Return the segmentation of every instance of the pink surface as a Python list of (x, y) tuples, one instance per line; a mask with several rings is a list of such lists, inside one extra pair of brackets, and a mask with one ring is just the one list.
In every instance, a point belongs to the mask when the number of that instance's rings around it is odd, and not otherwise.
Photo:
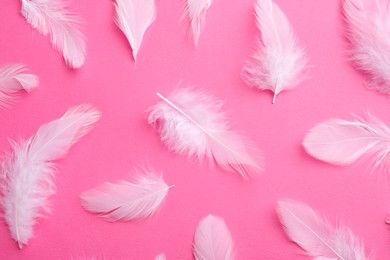
[[(95, 104), (104, 114), (93, 131), (73, 147), (66, 158), (58, 162), (57, 194), (51, 198), (52, 214), (35, 226), (35, 236), (23, 250), (18, 250), (4, 223), (0, 223), (0, 259), (67, 259), (80, 256), (103, 256), (122, 259), (153, 259), (159, 252), (165, 252), (168, 259), (192, 259), (192, 243), (195, 229), (202, 218), (211, 213), (224, 218), (236, 243), (237, 259), (309, 259), (299, 247), (289, 241), (278, 221), (275, 209), (278, 200), (286, 197), (304, 202), (335, 220), (348, 224), (355, 234), (363, 239), (368, 252), (372, 251), (376, 259), (390, 259), (390, 229), (384, 222), (390, 207), (390, 190), (384, 176), (371, 176), (359, 166), (340, 168), (317, 161), (304, 152), (301, 143), (306, 131), (316, 124), (332, 117), (349, 118), (350, 113), (361, 114), (368, 111), (390, 124), (389, 97), (364, 89), (364, 76), (354, 70), (347, 61), (340, 0), (275, 0), (291, 21), (301, 42), (306, 45), (311, 64), (310, 77), (297, 88), (279, 95), (276, 104), (271, 105), (272, 93), (248, 88), (240, 78), (240, 72), (257, 33), (253, 12), (253, 0), (215, 0), (208, 13), (206, 26), (196, 51), (191, 38), (185, 36), (185, 23), (180, 21), (184, 5), (181, 0), (157, 1), (157, 18), (147, 32), (139, 53), (135, 71), (130, 47), (125, 37), (113, 22), (114, 9), (112, 1), (70, 1), (86, 21), (83, 31), (87, 38), (87, 58), (85, 66), (79, 70), (68, 70), (60, 54), (52, 49), (49, 39), (30, 27), (20, 14), (20, 1), (2, 0), (0, 4), (0, 66), (12, 63), (25, 63), (40, 77), (40, 86), (30, 94), (26, 95), (8, 111), (0, 110), (0, 148), (2, 152), (9, 152), (8, 138), (30, 137), (41, 124), (60, 117), (71, 106), (87, 102)], [(264, 151), (267, 170), (259, 177), (246, 183), (237, 175), (210, 168), (166, 151), (154, 129), (147, 124), (144, 113), (147, 108), (159, 101), (156, 92), (168, 94), (181, 79), (184, 84), (193, 84), (226, 101), (225, 108), (232, 116), (235, 129), (244, 133)], [(176, 185), (169, 193), (166, 201), (156, 215), (145, 221), (123, 223), (109, 223), (82, 209), (78, 197), (81, 192), (107, 181), (115, 181), (126, 177), (129, 171), (138, 164), (148, 165), (163, 173), (167, 183)]]

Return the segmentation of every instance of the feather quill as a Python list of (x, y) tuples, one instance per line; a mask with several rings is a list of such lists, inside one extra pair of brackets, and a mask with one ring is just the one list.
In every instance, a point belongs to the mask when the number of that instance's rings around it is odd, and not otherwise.
[(150, 108), (148, 112), (148, 123), (156, 127), (159, 132), (162, 140), (170, 151), (189, 156), (194, 156), (200, 160), (207, 158), (210, 162), (214, 161), (224, 170), (237, 172), (245, 179), (260, 172), (262, 168), (262, 158), (260, 153), (253, 144), (240, 135), (230, 130), (230, 123), (225, 113), (221, 110), (223, 103), (215, 100), (203, 92), (186, 88), (175, 91), (167, 98), (158, 93), (158, 95), (163, 101)]
[(197, 46), (199, 41), (200, 35), (204, 28), (206, 21), (206, 13), (212, 3), (212, 0), (186, 0), (187, 4), (186, 6), (185, 13), (189, 18), (192, 33), (194, 41), (195, 46)]
[(155, 258), (155, 260), (166, 260), (166, 258), (165, 254), (162, 253), (162, 254), (157, 255)]
[(356, 237), (349, 228), (342, 226), (335, 228), (326, 220), (306, 205), (298, 202), (283, 200), (278, 202), (278, 212), (280, 221), (284, 226), (286, 232), (290, 239), (296, 243), (305, 250), (308, 255), (317, 260), (322, 259), (326, 259), (330, 260), (334, 259), (347, 260), (362, 260), (369, 259), (366, 255), (362, 241)]
[(105, 183), (97, 187), (82, 193), (80, 197), (81, 199), (82, 205), (87, 211), (100, 214), (101, 217), (108, 221), (119, 221), (117, 220), (128, 221), (147, 218), (157, 211), (166, 197), (169, 189), (173, 187), (166, 184), (161, 175), (158, 175), (151, 171), (144, 171), (136, 171), (132, 178), (129, 180), (123, 180), (117, 183)]
[(29, 92), (33, 89), (38, 86), (38, 77), (32, 74), (24, 73), (26, 69), (25, 65), (21, 64), (10, 65), (2, 68), (0, 68), (0, 108), (8, 108), (14, 101), (19, 95), (21, 90)]
[(116, 10), (115, 22), (125, 35), (130, 45), (131, 45), (134, 59), (136, 62), (137, 55), (140, 48), (145, 33), (149, 26), (152, 24), (156, 17), (156, 8), (154, 0), (116, 0), (115, 8)]
[(312, 128), (305, 137), (303, 143), (304, 148), (309, 154), (317, 159), (324, 161), (331, 164), (343, 166), (349, 165), (357, 161), (361, 158), (365, 158), (374, 169), (378, 168), (388, 173), (390, 169), (390, 128), (383, 122), (372, 115), (368, 115), (366, 120), (355, 116), (354, 120), (350, 121), (339, 119), (331, 119)]
[(54, 177), (55, 169), (54, 161), (64, 157), (72, 145), (91, 130), (92, 126), (100, 117), (100, 113), (90, 105), (80, 105), (67, 111), (64, 116), (47, 124), (41, 126), (35, 135), (25, 141), (15, 142), (10, 143), (13, 149), (12, 153), (7, 156), (2, 163), (2, 168), (0, 174), (0, 190), (3, 196), (1, 203), (2, 208), (4, 212), (4, 218), (9, 228), (12, 237), (18, 244), (20, 248), (27, 243), (33, 234), (33, 228), (38, 218), (44, 214), (49, 212), (48, 199), (55, 191)]
[(386, 94), (390, 94), (390, 2), (387, 0), (343, 0), (343, 6), (344, 14), (346, 19), (347, 27), (347, 35), (351, 44), (351, 48), (350, 53), (353, 61), (356, 67), (370, 76), (369, 88), (374, 88)]
[(271, 90), (274, 94), (272, 103), (274, 103), (277, 95), (282, 91), (290, 89), (295, 87), (305, 78), (304, 73), (307, 66), (307, 58), (304, 48), (298, 45), (292, 28), (286, 16), (272, 0), (257, 0), (255, 4), (255, 13), (257, 26), (261, 33), (261, 40), (257, 38), (256, 45), (256, 49), (254, 53), (244, 66), (242, 70), (242, 78), (249, 86), (265, 90)]
[(54, 49), (62, 53), (66, 63), (71, 68), (80, 68), (85, 62), (86, 51), (85, 36), (79, 31), (80, 18), (70, 11), (69, 11), (67, 6), (63, 0), (22, 0), (22, 7), (21, 12), (31, 26), (36, 29), (44, 35), (49, 34)]
[(223, 219), (219, 217), (211, 215), (207, 215), (199, 224), (195, 234), (194, 243), (194, 255), (196, 260), (234, 260), (234, 243), (230, 233)]

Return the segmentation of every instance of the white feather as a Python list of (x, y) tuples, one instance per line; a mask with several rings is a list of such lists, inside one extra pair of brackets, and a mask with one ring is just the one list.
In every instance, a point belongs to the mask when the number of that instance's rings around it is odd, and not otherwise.
[(234, 260), (234, 243), (230, 233), (223, 219), (219, 217), (211, 215), (207, 215), (199, 224), (195, 234), (194, 243), (194, 255), (196, 260)]
[(262, 158), (260, 153), (251, 142), (244, 137), (230, 130), (230, 124), (227, 115), (221, 110), (223, 103), (215, 100), (203, 92), (187, 88), (173, 92), (167, 99), (160, 94), (157, 94), (163, 101), (149, 109), (148, 122), (157, 128), (160, 134), (162, 142), (164, 142), (169, 150), (189, 157), (194, 156), (200, 160), (207, 158), (210, 162), (214, 161), (224, 170), (237, 172), (245, 178), (258, 173), (262, 168)]
[(286, 232), (290, 239), (296, 243), (304, 249), (308, 255), (317, 260), (330, 260), (334, 259), (347, 260), (362, 260), (369, 259), (364, 252), (364, 244), (356, 237), (354, 235), (350, 229), (344, 226), (340, 226), (336, 228), (332, 227), (326, 220), (321, 217), (308, 206), (298, 202), (282, 200), (279, 203), (278, 212), (280, 221), (284, 226)]
[(352, 46), (350, 53), (357, 68), (361, 70), (370, 76), (370, 80), (369, 87), (374, 88), (386, 94), (390, 94), (390, 4), (389, 0), (343, 0), (343, 8), (347, 23), (347, 35)]
[(85, 63), (86, 49), (85, 38), (78, 28), (80, 23), (80, 18), (68, 10), (67, 6), (63, 0), (22, 0), (22, 7), (21, 12), (31, 26), (39, 31), (44, 35), (49, 34), (54, 49), (62, 53), (63, 56), (67, 65), (72, 68), (80, 68)]
[(309, 154), (318, 159), (329, 163), (342, 166), (351, 164), (357, 161), (361, 158), (365, 158), (374, 168), (378, 168), (386, 172), (390, 172), (390, 128), (383, 122), (372, 115), (368, 115), (367, 120), (357, 117), (350, 121), (338, 119), (331, 119), (312, 128), (305, 137), (303, 143), (304, 148)]
[(135, 174), (128, 180), (123, 180), (117, 183), (105, 183), (96, 188), (87, 191), (81, 194), (82, 206), (88, 211), (95, 213), (99, 213), (101, 217), (108, 221), (116, 221), (120, 220), (127, 221), (147, 218), (157, 211), (164, 200), (169, 190), (172, 186), (168, 186), (164, 181), (161, 175), (158, 175), (151, 171), (135, 171)]
[(7, 156), (2, 163), (0, 189), (3, 196), (1, 203), (4, 213), (4, 217), (10, 231), (12, 238), (18, 243), (20, 248), (29, 241), (33, 234), (33, 227), (40, 216), (44, 213), (50, 211), (47, 202), (49, 197), (55, 193), (55, 185), (53, 179), (55, 171), (55, 165), (53, 161), (64, 157), (72, 145), (91, 130), (91, 126), (100, 118), (100, 113), (89, 105), (82, 105), (71, 109), (62, 117), (40, 127), (36, 134), (26, 141), (21, 141), (17, 143), (10, 143), (13, 149), (12, 153)]
[(185, 15), (187, 15), (190, 21), (191, 29), (195, 45), (196, 46), (197, 46), (199, 41), (200, 35), (204, 28), (206, 20), (206, 13), (212, 3), (212, 0), (186, 0), (187, 3), (185, 11)]
[(21, 90), (29, 92), (33, 89), (38, 86), (38, 77), (32, 74), (24, 73), (26, 69), (25, 65), (21, 64), (10, 65), (2, 68), (0, 68), (0, 108), (6, 108), (13, 103), (15, 99), (19, 96)]
[(166, 260), (166, 258), (165, 254), (162, 253), (162, 254), (157, 255), (155, 258), (155, 260)]
[(126, 36), (128, 41), (132, 48), (134, 60), (136, 60), (144, 35), (149, 26), (152, 24), (156, 17), (156, 8), (154, 0), (116, 0), (116, 6), (115, 4), (116, 12), (115, 21), (118, 26)]
[(257, 26), (261, 33), (261, 40), (257, 39), (255, 53), (242, 69), (242, 77), (247, 84), (252, 87), (258, 88), (262, 90), (270, 90), (274, 93), (273, 104), (277, 95), (282, 91), (290, 89), (296, 86), (305, 78), (304, 73), (307, 66), (307, 58), (304, 49), (297, 44), (295, 35), (291, 26), (286, 16), (272, 0), (257, 0), (255, 4), (255, 10)]

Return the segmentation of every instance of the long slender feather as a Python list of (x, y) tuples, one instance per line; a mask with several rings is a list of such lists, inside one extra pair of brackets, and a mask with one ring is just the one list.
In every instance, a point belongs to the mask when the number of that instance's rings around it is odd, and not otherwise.
[(186, 4), (185, 14), (189, 19), (192, 33), (195, 45), (196, 46), (197, 46), (199, 41), (200, 35), (204, 28), (206, 21), (206, 13), (213, 1), (211, 0), (186, 0), (187, 6)]
[(38, 218), (49, 211), (49, 206), (46, 204), (50, 196), (55, 193), (55, 186), (53, 178), (55, 171), (55, 166), (54, 161), (64, 157), (72, 145), (91, 130), (92, 126), (100, 117), (100, 113), (90, 105), (82, 105), (68, 110), (63, 117), (49, 123), (41, 126), (35, 135), (25, 141), (15, 142), (10, 143), (13, 149), (12, 153), (7, 156), (2, 163), (2, 168), (0, 174), (0, 190), (3, 196), (1, 203), (2, 208), (4, 212), (4, 218), (9, 228), (12, 237), (18, 244), (20, 248), (27, 243), (33, 235), (33, 228)]
[(234, 260), (234, 243), (230, 233), (223, 219), (219, 217), (211, 215), (207, 215), (199, 224), (195, 234), (194, 243), (194, 248), (193, 252), (196, 260)]
[(252, 87), (258, 88), (262, 90), (270, 90), (274, 93), (273, 102), (274, 103), (277, 95), (282, 91), (290, 89), (296, 86), (305, 78), (304, 73), (307, 66), (307, 58), (304, 49), (297, 44), (296, 38), (292, 28), (286, 16), (272, 0), (257, 0), (255, 4), (255, 10), (257, 26), (261, 33), (261, 41), (259, 38), (256, 43), (256, 50), (248, 62), (244, 66), (242, 70), (242, 77), (247, 84)]
[(151, 171), (136, 171), (130, 180), (123, 180), (117, 183), (105, 183), (96, 188), (87, 191), (81, 194), (80, 199), (81, 197), (82, 206), (88, 211), (100, 214), (101, 217), (108, 221), (116, 221), (120, 220), (127, 221), (147, 218), (157, 211), (166, 197), (168, 190), (174, 186), (168, 186), (164, 181), (161, 175), (158, 175)]
[(279, 201), (278, 212), (280, 221), (284, 226), (286, 232), (290, 239), (296, 243), (306, 251), (306, 253), (314, 259), (326, 259), (330, 260), (334, 259), (347, 260), (362, 260), (369, 259), (366, 255), (362, 241), (355, 237), (351, 230), (343, 225), (336, 228), (330, 225), (328, 221), (321, 217), (307, 205), (297, 202), (285, 200)]
[(63, 56), (67, 65), (72, 68), (80, 68), (85, 62), (86, 51), (85, 36), (79, 31), (80, 18), (70, 11), (64, 1), (65, 0), (22, 0), (22, 7), (21, 12), (31, 26), (39, 31), (44, 35), (49, 34), (54, 49), (62, 53)]
[(126, 36), (128, 41), (132, 48), (134, 60), (136, 60), (144, 35), (149, 26), (152, 24), (156, 17), (156, 8), (154, 0), (116, 0), (116, 6), (115, 4), (116, 12), (115, 21), (118, 26)]
[(244, 137), (230, 130), (230, 124), (225, 113), (221, 110), (223, 103), (215, 100), (203, 92), (186, 88), (175, 91), (167, 98), (158, 93), (158, 95), (163, 101), (150, 108), (148, 112), (148, 122), (157, 128), (161, 136), (161, 140), (165, 143), (168, 149), (174, 152), (186, 155), (189, 157), (194, 156), (200, 160), (207, 158), (210, 162), (215, 161), (222, 169), (239, 173), (242, 177), (247, 178), (251, 175), (257, 174), (262, 168), (262, 158), (260, 153), (251, 142)]
[(356, 162), (361, 158), (365, 158), (374, 169), (377, 168), (386, 172), (390, 172), (390, 128), (383, 122), (372, 115), (368, 115), (366, 120), (355, 116), (354, 120), (350, 121), (339, 119), (331, 119), (312, 128), (305, 137), (303, 143), (304, 148), (309, 154), (318, 159), (332, 164), (344, 166)]
[(9, 65), (0, 69), (0, 108), (8, 108), (15, 100), (19, 95), (22, 90), (29, 92), (33, 89), (38, 86), (38, 77), (32, 74), (24, 73), (26, 69), (25, 65), (21, 64), (12, 64), (14, 65)]
[(347, 24), (347, 35), (351, 45), (350, 53), (353, 61), (357, 68), (369, 75), (370, 78), (369, 87), (374, 88), (386, 94), (390, 94), (390, 0), (343, 0), (343, 9)]

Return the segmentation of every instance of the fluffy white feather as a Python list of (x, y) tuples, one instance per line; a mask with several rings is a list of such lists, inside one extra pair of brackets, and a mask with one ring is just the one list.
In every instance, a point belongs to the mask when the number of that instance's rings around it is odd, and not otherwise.
[(199, 224), (195, 234), (194, 243), (194, 255), (196, 260), (234, 260), (234, 243), (230, 233), (223, 219), (219, 217), (211, 215), (207, 215)]
[(255, 146), (244, 137), (234, 132), (230, 128), (230, 123), (227, 116), (222, 110), (223, 103), (214, 99), (203, 92), (187, 88), (175, 91), (167, 98), (158, 93), (158, 95), (163, 101), (150, 108), (148, 112), (148, 122), (157, 128), (160, 134), (162, 142), (164, 142), (169, 150), (189, 157), (194, 156), (201, 161), (206, 158), (211, 162), (215, 161), (222, 169), (237, 172), (245, 178), (258, 173), (262, 168), (262, 156)]
[(351, 52), (352, 59), (357, 67), (370, 76), (370, 80), (369, 87), (377, 89), (383, 93), (390, 94), (390, 0), (343, 0), (344, 13), (346, 18), (348, 35), (351, 45)]
[(21, 12), (31, 26), (39, 31), (44, 35), (49, 34), (54, 49), (62, 53), (63, 56), (67, 65), (72, 68), (80, 68), (85, 62), (86, 51), (85, 36), (79, 31), (80, 18), (70, 11), (63, 0), (22, 0), (22, 7)]
[(126, 36), (128, 41), (132, 48), (134, 60), (136, 60), (138, 52), (141, 46), (142, 41), (145, 33), (149, 26), (152, 24), (156, 17), (156, 8), (154, 0), (116, 0), (116, 6), (115, 4), (116, 12), (115, 21), (118, 26)]
[(290, 239), (296, 243), (304, 249), (308, 255), (317, 260), (321, 259), (326, 260), (338, 259), (343, 260), (362, 260), (369, 259), (366, 255), (362, 241), (355, 236), (349, 228), (342, 226), (335, 228), (331, 225), (327, 221), (306, 205), (298, 202), (283, 200), (279, 201), (278, 213), (280, 221), (284, 226), (286, 232)]
[(166, 258), (165, 254), (162, 253), (162, 254), (157, 255), (155, 258), (155, 260), (166, 260)]
[(15, 99), (19, 96), (21, 90), (29, 92), (33, 89), (38, 86), (38, 77), (32, 74), (24, 73), (26, 69), (25, 65), (21, 64), (15, 64), (13, 65), (9, 65), (0, 69), (0, 108), (6, 108), (13, 103)]
[(169, 189), (174, 186), (168, 186), (163, 179), (161, 175), (158, 175), (151, 171), (135, 171), (134, 175), (128, 180), (123, 180), (117, 183), (105, 183), (97, 187), (82, 193), (80, 197), (82, 202), (82, 206), (88, 211), (100, 214), (101, 217), (108, 221), (116, 221), (120, 220), (127, 221), (147, 218), (157, 211), (166, 197)]
[(367, 120), (357, 117), (350, 121), (339, 119), (331, 119), (312, 128), (305, 137), (303, 143), (304, 148), (309, 154), (318, 159), (332, 164), (344, 166), (352, 164), (362, 157), (369, 161), (368, 165), (371, 165), (374, 169), (377, 168), (386, 172), (390, 172), (390, 130), (386, 124), (372, 115), (368, 115)]
[(189, 18), (192, 33), (195, 45), (196, 46), (198, 45), (199, 39), (201, 33), (204, 28), (206, 20), (206, 13), (212, 3), (212, 0), (186, 0), (187, 5), (186, 6), (185, 13)]
[(47, 203), (48, 199), (55, 191), (55, 185), (53, 179), (55, 171), (55, 165), (53, 161), (64, 157), (72, 145), (91, 130), (92, 125), (100, 118), (100, 113), (89, 105), (82, 105), (71, 109), (62, 117), (47, 124), (41, 126), (35, 135), (25, 141), (16, 142), (10, 143), (13, 149), (12, 153), (7, 156), (2, 163), (0, 189), (3, 196), (1, 203), (2, 208), (4, 212), (4, 218), (9, 228), (12, 237), (18, 244), (20, 248), (27, 243), (33, 234), (33, 228), (38, 218), (44, 213), (50, 211)]
[(270, 90), (274, 93), (273, 102), (274, 103), (277, 95), (282, 91), (290, 89), (296, 86), (305, 78), (304, 73), (307, 66), (307, 58), (304, 49), (297, 44), (295, 35), (291, 26), (286, 16), (272, 0), (257, 0), (255, 4), (255, 10), (257, 26), (261, 32), (261, 39), (257, 39), (255, 52), (250, 59), (244, 66), (242, 72), (242, 77), (247, 84), (252, 87), (258, 88), (262, 90)]

